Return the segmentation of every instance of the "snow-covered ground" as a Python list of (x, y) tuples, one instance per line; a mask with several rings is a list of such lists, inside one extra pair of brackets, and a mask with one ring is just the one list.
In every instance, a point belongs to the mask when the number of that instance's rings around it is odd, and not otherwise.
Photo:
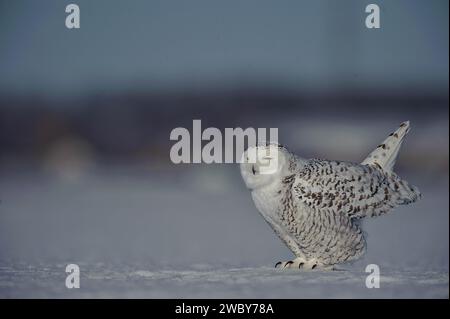
[(65, 280), (65, 264), (30, 264), (18, 263), (9, 265), (2, 264), (0, 275), (1, 296), (11, 298), (138, 298), (312, 298), (448, 298), (448, 273), (444, 271), (417, 271), (401, 269), (383, 269), (380, 281), (380, 288), (366, 289), (365, 282), (367, 274), (357, 269), (328, 272), (324, 271), (314, 271), (277, 270), (272, 267), (239, 268), (215, 267), (208, 265), (195, 265), (182, 270), (176, 269), (160, 269), (149, 264), (131, 265), (100, 263), (92, 264), (80, 263), (81, 276), (80, 289), (67, 289), (64, 284)]
[[(77, 179), (66, 180), (46, 175), (5, 173), (0, 181), (1, 199), (0, 210), (0, 297), (55, 297), (59, 298), (84, 297), (158, 297), (291, 298), (315, 297), (332, 298), (401, 298), (405, 297), (422, 298), (434, 297), (448, 298), (449, 216), (447, 176), (431, 182), (416, 176), (407, 176), (408, 180), (419, 185), (424, 195), (423, 200), (411, 206), (398, 208), (391, 214), (364, 222), (364, 228), (367, 233), (368, 251), (364, 259), (341, 268), (346, 270), (327, 272), (315, 271), (307, 272), (272, 269), (276, 261), (292, 259), (291, 253), (279, 240), (259, 215), (234, 165), (205, 166), (163, 168), (159, 170), (131, 169), (99, 171)], [(69, 290), (65, 286), (65, 266), (70, 263), (79, 264), (81, 272), (81, 288)], [(366, 264), (378, 264), (381, 272), (380, 289), (366, 289)]]

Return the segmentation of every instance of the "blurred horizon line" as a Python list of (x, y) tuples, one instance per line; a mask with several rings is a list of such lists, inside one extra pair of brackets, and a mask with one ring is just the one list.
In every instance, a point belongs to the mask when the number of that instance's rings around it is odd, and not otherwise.
[(0, 92), (0, 109), (12, 107), (8, 104), (13, 103), (15, 107), (41, 107), (45, 105), (51, 108), (55, 103), (64, 102), (69, 103), (74, 102), (80, 107), (79, 101), (88, 102), (94, 100), (100, 101), (117, 99), (121, 100), (125, 99), (129, 102), (142, 102), (155, 99), (179, 102), (180, 99), (188, 99), (191, 103), (193, 99), (206, 100), (210, 98), (215, 99), (219, 97), (249, 98), (254, 99), (280, 99), (286, 102), (298, 101), (324, 105), (328, 103), (349, 105), (363, 103), (371, 105), (385, 104), (394, 104), (399, 107), (429, 103), (439, 107), (448, 107), (449, 99), (448, 88), (431, 90), (412, 86), (401, 89), (370, 88), (364, 89), (351, 87), (330, 89), (296, 89), (286, 86), (279, 86), (251, 84), (242, 86), (242, 85), (201, 88), (182, 87), (159, 89), (140, 88), (132, 89), (125, 88), (121, 90), (108, 91), (96, 90), (74, 95), (61, 95), (35, 92), (31, 93)]

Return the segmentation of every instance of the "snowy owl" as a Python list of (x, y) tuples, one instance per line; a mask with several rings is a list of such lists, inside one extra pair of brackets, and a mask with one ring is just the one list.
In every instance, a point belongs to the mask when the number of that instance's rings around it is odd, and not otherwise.
[[(360, 223), (362, 218), (382, 215), (399, 205), (405, 205), (417, 201), (421, 196), (418, 188), (409, 184), (392, 171), (402, 142), (409, 130), (409, 122), (403, 122), (396, 131), (392, 133), (360, 164), (348, 162), (317, 159), (304, 159), (291, 153), (283, 146), (273, 143), (260, 144), (246, 150), (240, 168), (242, 176), (257, 208), (269, 225), (294, 254), (296, 258), (291, 261), (277, 263), (276, 268), (319, 269), (333, 269), (334, 265), (358, 259), (364, 254), (366, 246)], [(255, 154), (257, 161), (249, 161), (250, 154)]]

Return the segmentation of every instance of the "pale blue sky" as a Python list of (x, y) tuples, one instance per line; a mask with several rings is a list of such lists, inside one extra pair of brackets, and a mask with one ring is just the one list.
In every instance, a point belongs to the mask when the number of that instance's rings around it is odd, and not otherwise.
[[(378, 87), (395, 90), (401, 88), (420, 87), (426, 89), (446, 90), (448, 86), (448, 1), (433, 0), (371, 1), (350, 0), (346, 1), (226, 0), (159, 1), (79, 0), (68, 1), (54, 0), (0, 0), (0, 93), (62, 95), (134, 89), (147, 90), (166, 88), (202, 88), (259, 84), (280, 86), (296, 90), (324, 90), (345, 87), (365, 88)], [(369, 30), (364, 27), (365, 7), (369, 3), (378, 3), (381, 8), (381, 30)], [(81, 11), (81, 30), (69, 30), (65, 28), (65, 6), (71, 2), (79, 4)]]

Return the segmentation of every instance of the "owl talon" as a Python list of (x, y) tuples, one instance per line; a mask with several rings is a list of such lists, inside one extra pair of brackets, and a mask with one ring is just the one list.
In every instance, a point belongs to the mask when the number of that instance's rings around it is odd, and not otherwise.
[(290, 261), (282, 262), (280, 261), (275, 264), (275, 268), (279, 268), (281, 269), (288, 268), (292, 268), (294, 263), (294, 261)]
[(284, 269), (293, 269), (310, 270), (323, 269), (325, 270), (332, 269), (332, 266), (331, 268), (324, 266), (319, 266), (319, 264), (314, 260), (305, 260), (302, 258), (296, 258), (296, 259), (284, 262), (278, 262), (275, 264), (275, 268)]

